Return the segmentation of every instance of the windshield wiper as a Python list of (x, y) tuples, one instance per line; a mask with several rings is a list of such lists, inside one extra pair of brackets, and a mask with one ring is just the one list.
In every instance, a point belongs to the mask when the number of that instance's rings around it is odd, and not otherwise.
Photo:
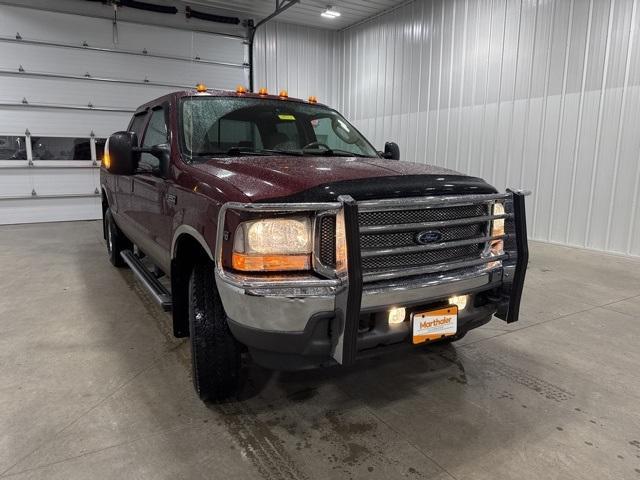
[(373, 158), (373, 157), (366, 155), (339, 149), (331, 149), (329, 150), (324, 150), (316, 155), (323, 156), (349, 157), (368, 158)]
[(258, 152), (269, 154), (280, 155), (299, 156), (304, 155), (304, 152), (300, 151), (287, 150), (271, 149), (263, 149)]
[(246, 155), (250, 156), (254, 155), (259, 156), (263, 156), (266, 154), (262, 151), (257, 151), (251, 148), (247, 147), (231, 147), (226, 153), (227, 155), (234, 156), (239, 156)]
[(265, 155), (261, 152), (250, 149), (246, 149), (241, 147), (233, 147), (226, 151), (206, 151), (194, 153), (193, 156), (203, 158), (201, 157), (218, 156), (241, 156), (245, 155), (249, 156), (252, 155), (256, 155), (260, 156)]

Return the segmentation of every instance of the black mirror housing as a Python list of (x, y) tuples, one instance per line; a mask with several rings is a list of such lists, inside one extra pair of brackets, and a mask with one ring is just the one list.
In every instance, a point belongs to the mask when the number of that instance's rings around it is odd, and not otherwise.
[(109, 137), (105, 145), (105, 151), (103, 163), (109, 172), (121, 175), (129, 175), (133, 174), (137, 167), (141, 155), (136, 151), (138, 144), (137, 134), (133, 132), (121, 131), (113, 134)]
[(400, 150), (398, 145), (394, 142), (386, 142), (385, 145), (384, 152), (383, 154), (384, 158), (394, 160), (399, 160), (400, 158)]

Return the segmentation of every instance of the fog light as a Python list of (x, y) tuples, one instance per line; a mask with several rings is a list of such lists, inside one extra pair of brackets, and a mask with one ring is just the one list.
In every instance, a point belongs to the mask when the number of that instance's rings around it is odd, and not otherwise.
[(457, 306), (459, 310), (463, 310), (466, 307), (468, 299), (468, 295), (465, 295), (461, 296), (454, 296), (449, 298), (449, 304), (451, 305), (455, 305)]
[(393, 308), (389, 311), (388, 322), (390, 324), (399, 324), (403, 322), (404, 322), (406, 315), (406, 309), (404, 308)]

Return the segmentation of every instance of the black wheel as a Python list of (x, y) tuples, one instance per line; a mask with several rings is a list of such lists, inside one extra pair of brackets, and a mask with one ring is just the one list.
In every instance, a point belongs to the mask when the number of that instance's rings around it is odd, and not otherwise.
[(121, 251), (131, 248), (131, 243), (116, 225), (112, 215), (110, 209), (107, 209), (105, 215), (105, 221), (107, 251), (110, 262), (116, 267), (121, 268), (127, 266), (120, 254)]
[(214, 275), (214, 267), (212, 262), (194, 265), (189, 282), (189, 321), (193, 380), (195, 389), (202, 400), (223, 400), (238, 393), (241, 360), (240, 353), (240, 346), (232, 335), (227, 323), (225, 313), (216, 287)]

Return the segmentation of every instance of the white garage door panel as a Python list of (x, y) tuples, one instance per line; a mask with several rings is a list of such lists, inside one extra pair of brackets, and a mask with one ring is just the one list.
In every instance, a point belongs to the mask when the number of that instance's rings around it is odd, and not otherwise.
[[(125, 129), (138, 106), (173, 91), (192, 87), (201, 82), (212, 88), (235, 88), (237, 84), (248, 85), (248, 70), (242, 66), (247, 60), (247, 49), (242, 39), (177, 29), (118, 22), (118, 43), (114, 46), (111, 20), (0, 5), (0, 37), (14, 38), (18, 31), (26, 42), (0, 41), (0, 71), (0, 88), (0, 111), (0, 136), (23, 136), (28, 129), (33, 140), (39, 137), (57, 137), (88, 138), (93, 131), (97, 138), (104, 138), (116, 131)], [(91, 165), (91, 162), (35, 160), (35, 168), (3, 168), (7, 166), (26, 165), (26, 161), (0, 161), (0, 224), (99, 218), (101, 214), (99, 196), (92, 195), (99, 183), (99, 170), (95, 168), (61, 168)], [(148, 51), (147, 56), (119, 52), (72, 48), (63, 45), (81, 46), (84, 41), (91, 47), (137, 52)], [(117, 80), (112, 82), (75, 78), (57, 78), (44, 75), (29, 76), (29, 72), (67, 76), (89, 76)], [(29, 40), (63, 44), (58, 46), (29, 44)], [(149, 83), (129, 84), (122, 81), (144, 82), (146, 78)], [(187, 60), (197, 56), (204, 61), (198, 62)], [(25, 69), (25, 74), (17, 74), (20, 65)], [(60, 106), (65, 108), (48, 108), (41, 105)], [(30, 105), (20, 104), (24, 97)], [(83, 109), (90, 103), (95, 109)], [(153, 55), (179, 58), (158, 58)], [(118, 111), (101, 111), (100, 108), (110, 109)], [(41, 198), (32, 198), (33, 191)]]
[(2, 135), (23, 135), (27, 128), (35, 136), (88, 136), (93, 129), (96, 136), (105, 137), (116, 131), (125, 129), (133, 113), (105, 112), (100, 112), (76, 110), (58, 110), (16, 107), (0, 107), (0, 131)]
[(147, 85), (130, 85), (117, 83), (98, 83), (81, 80), (73, 81), (60, 79), (8, 76), (0, 76), (0, 100), (4, 101), (19, 102), (25, 97), (31, 103), (47, 103), (71, 105), (86, 105), (90, 102), (95, 106), (122, 107), (128, 109), (134, 109), (141, 104), (176, 90), (175, 88), (165, 87), (155, 87)]
[(194, 85), (200, 81), (207, 81), (211, 88), (232, 89), (239, 83), (243, 85), (246, 81), (245, 69), (240, 67), (187, 62), (149, 57), (125, 55), (87, 50), (78, 50), (56, 47), (36, 47), (32, 45), (7, 43), (0, 42), (0, 69), (17, 71), (20, 65), (28, 72), (40, 72), (83, 76), (87, 73), (94, 77), (143, 82), (146, 78), (149, 82), (188, 86)]
[(91, 194), (99, 184), (99, 169), (94, 167), (72, 169), (46, 168), (13, 169), (3, 167), (0, 171), (0, 197), (29, 197), (34, 189), (37, 195)]
[[(187, 57), (191, 58), (197, 55), (203, 60), (242, 63), (246, 61), (243, 40), (238, 38), (139, 24), (120, 21), (118, 25), (118, 49), (140, 52), (145, 49), (150, 53), (155, 54)], [(0, 35), (13, 37), (18, 31), (23, 39), (82, 45), (85, 41), (90, 47), (113, 48), (112, 24), (110, 20), (76, 16), (61, 13), (45, 12), (10, 6), (2, 6), (0, 18)]]
[(100, 195), (94, 197), (78, 198), (63, 198), (53, 199), (47, 198), (23, 200), (0, 200), (0, 224), (12, 224), (30, 222), (46, 222), (96, 219), (101, 217)]
[(203, 60), (211, 60), (234, 63), (248, 63), (248, 50), (243, 40), (219, 36), (214, 36), (198, 32), (193, 33), (193, 47), (192, 54)]
[(245, 49), (242, 39), (227, 37), (196, 32), (190, 32), (151, 26), (141, 26), (136, 24), (120, 22), (118, 32), (119, 41), (118, 48), (126, 50), (141, 51), (145, 48), (149, 53), (192, 58), (196, 56), (203, 60), (226, 62), (240, 64), (245, 61), (244, 54)]
[(9, 6), (1, 6), (0, 25), (0, 33), (4, 36), (14, 36), (18, 31), (23, 38), (28, 39), (61, 42), (67, 42), (72, 41), (79, 44), (85, 41), (98, 45), (109, 45), (112, 41), (112, 27), (110, 22), (100, 19), (42, 11), (32, 9)]

